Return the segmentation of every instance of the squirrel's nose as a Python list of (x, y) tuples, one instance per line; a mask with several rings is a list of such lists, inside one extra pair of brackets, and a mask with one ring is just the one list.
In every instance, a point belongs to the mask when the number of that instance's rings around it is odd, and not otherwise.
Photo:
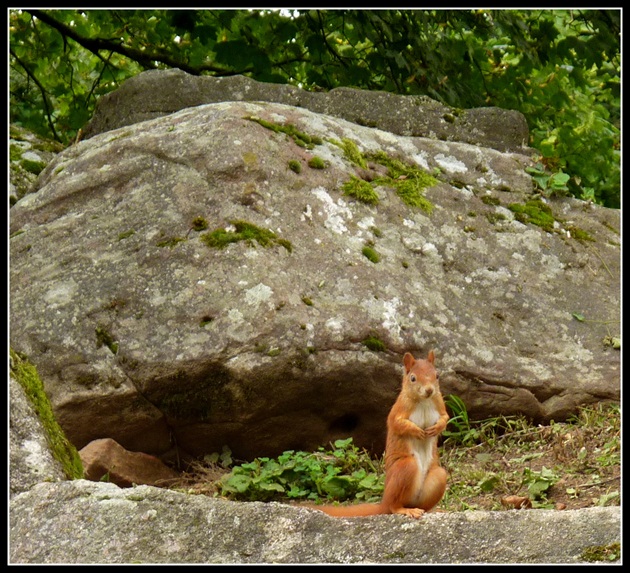
[(426, 387), (426, 393), (427, 397), (430, 397), (433, 393), (434, 391), (432, 387), (428, 387), (427, 389)]

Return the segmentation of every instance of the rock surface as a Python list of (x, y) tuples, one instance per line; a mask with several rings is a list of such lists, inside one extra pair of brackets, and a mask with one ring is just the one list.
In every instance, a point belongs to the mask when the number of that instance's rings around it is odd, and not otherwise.
[(9, 379), (9, 491), (11, 496), (28, 490), (35, 485), (43, 481), (61, 481), (65, 479), (65, 474), (61, 465), (52, 455), (47, 442), (42, 424), (22, 387), (11, 374)]
[(109, 438), (92, 441), (79, 451), (86, 478), (92, 481), (98, 481), (105, 480), (121, 487), (129, 487), (133, 485), (154, 485), (165, 487), (179, 477), (179, 473), (168, 467), (155, 457), (141, 452), (131, 452), (124, 449), (120, 444)]
[[(78, 449), (97, 438), (112, 438), (129, 450), (160, 454), (175, 446), (195, 456), (230, 447), (237, 459), (277, 454), (287, 449), (309, 449), (352, 434), (357, 444), (382, 453), (386, 416), (399, 388), (401, 356), (407, 349), (420, 356), (435, 347), (444, 393), (460, 395), (472, 418), (522, 413), (536, 420), (564, 419), (583, 404), (619, 399), (619, 352), (602, 343), (618, 325), (620, 271), (619, 212), (568, 199), (547, 202), (555, 219), (548, 229), (518, 221), (509, 206), (526, 204), (532, 197), (528, 155), (433, 139), (402, 136), (279, 103), (227, 102), (200, 106), (97, 135), (62, 152), (41, 174), (37, 192), (24, 197), (11, 209), (11, 344), (37, 364), (61, 426)], [(376, 185), (385, 170), (377, 161), (360, 166), (344, 144), (349, 140), (364, 154), (381, 152), (438, 176), (424, 193), (433, 206), (431, 213), (406, 205), (393, 190), (394, 182)], [(218, 250), (205, 242), (210, 233), (236, 238), (236, 220), (276, 234), (235, 243)], [(371, 183), (380, 203), (371, 206), (343, 194), (352, 177)], [(322, 142), (308, 150), (277, 128), (291, 125)], [(365, 255), (366, 246), (380, 254), (376, 264)], [(324, 170), (308, 167), (315, 155), (323, 161)], [(301, 165), (299, 174), (289, 167), (291, 161)]]
[(458, 141), (504, 151), (526, 152), (528, 140), (528, 128), (524, 116), (518, 112), (491, 107), (462, 110), (455, 110), (425, 96), (402, 96), (386, 92), (361, 90), (342, 87), (326, 92), (310, 92), (288, 85), (259, 82), (244, 76), (219, 77), (193, 76), (178, 69), (146, 71), (126, 81), (119, 89), (100, 98), (93, 117), (82, 133), (86, 139), (103, 132), (170, 114), (188, 107), (228, 101), (256, 101), (273, 102), (307, 109), (316, 113), (334, 116), (365, 126), (373, 127), (399, 135), (428, 137), (439, 140)]
[(611, 507), (561, 511), (548, 510), (440, 513), (428, 514), (416, 521), (402, 516), (379, 516), (371, 518), (335, 519), (315, 511), (274, 503), (238, 503), (144, 486), (121, 490), (115, 485), (79, 480), (54, 484), (44, 483), (12, 499), (10, 511), (10, 562), (15, 563), (136, 563), (364, 563), (394, 564), (399, 563), (584, 563), (589, 550), (620, 542), (620, 507)]

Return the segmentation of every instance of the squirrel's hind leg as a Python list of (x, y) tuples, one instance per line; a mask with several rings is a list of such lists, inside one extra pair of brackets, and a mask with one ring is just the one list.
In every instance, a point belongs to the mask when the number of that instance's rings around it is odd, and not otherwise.
[(426, 476), (420, 492), (415, 501), (414, 506), (424, 511), (429, 511), (439, 503), (444, 495), (446, 489), (448, 473), (443, 467), (436, 465), (429, 470)]
[(417, 488), (418, 470), (417, 462), (413, 456), (406, 456), (398, 459), (389, 467), (386, 470), (386, 477), (383, 497), (381, 505), (386, 509), (388, 513), (400, 513), (408, 515), (410, 509), (418, 507), (414, 502), (418, 494)]

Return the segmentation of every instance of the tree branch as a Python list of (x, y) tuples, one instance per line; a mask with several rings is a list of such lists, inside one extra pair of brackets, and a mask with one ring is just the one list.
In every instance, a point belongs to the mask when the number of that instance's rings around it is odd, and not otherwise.
[(25, 71), (28, 76), (36, 85), (39, 89), (41, 93), (45, 110), (45, 113), (49, 127), (55, 140), (61, 142), (61, 139), (56, 132), (52, 118), (52, 113), (51, 106), (48, 100), (47, 94), (45, 89), (34, 74), (29, 68), (26, 63), (22, 61), (12, 49), (10, 49), (10, 54), (14, 59)]
[(130, 58), (148, 69), (156, 69), (158, 62), (172, 68), (178, 68), (192, 75), (199, 75), (205, 71), (211, 71), (223, 75), (231, 75), (237, 72), (209, 64), (205, 64), (195, 68), (182, 61), (164, 54), (139, 50), (126, 45), (121, 42), (98, 38), (88, 38), (80, 35), (74, 29), (55, 19), (45, 12), (40, 10), (27, 10), (30, 14), (56, 30), (65, 37), (70, 38), (87, 50), (100, 57), (99, 52), (103, 50), (114, 52)]

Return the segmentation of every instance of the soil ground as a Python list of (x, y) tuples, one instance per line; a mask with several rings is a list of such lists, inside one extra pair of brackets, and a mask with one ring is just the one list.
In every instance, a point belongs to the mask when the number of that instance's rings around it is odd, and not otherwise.
[[(524, 509), (535, 508), (575, 509), (603, 505), (621, 505), (621, 417), (620, 406), (601, 406), (586, 408), (569, 422), (535, 426), (522, 419), (496, 419), (470, 424), (466, 431), (444, 433), (440, 447), (440, 461), (450, 474), (447, 491), (437, 510), (443, 511)], [(219, 489), (216, 482), (229, 470), (218, 466), (200, 464), (184, 475), (177, 486), (193, 493), (216, 495)]]

